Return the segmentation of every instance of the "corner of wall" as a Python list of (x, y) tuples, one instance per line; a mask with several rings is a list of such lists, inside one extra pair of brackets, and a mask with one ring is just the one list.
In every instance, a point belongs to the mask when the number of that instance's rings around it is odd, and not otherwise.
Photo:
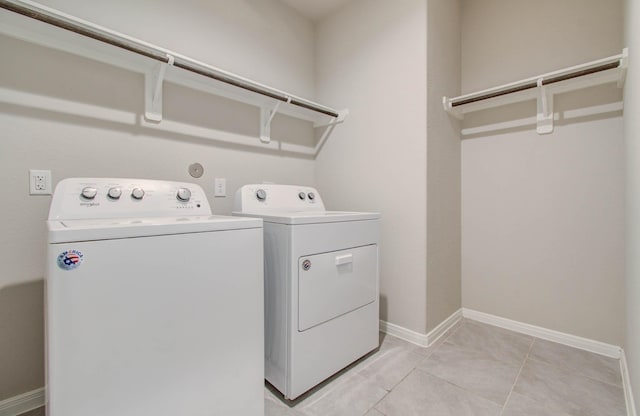
[(430, 0), (428, 2), (427, 41), (427, 185), (427, 332), (434, 329), (437, 325), (461, 307), (461, 192), (460, 123), (442, 109), (441, 100), (444, 95), (457, 95), (460, 89), (460, 1)]
[[(637, 23), (640, 19), (640, 5), (638, 0), (625, 0), (625, 40), (630, 52), (628, 68), (624, 94), (624, 121), (626, 160), (626, 273), (625, 281), (626, 289), (626, 328), (624, 349), (626, 353), (626, 362), (628, 370), (629, 388), (627, 400), (640, 404), (640, 258), (637, 254), (640, 250), (640, 120), (636, 115), (640, 110), (640, 61), (638, 53), (640, 49), (640, 29)], [(632, 385), (636, 390), (631, 390)]]

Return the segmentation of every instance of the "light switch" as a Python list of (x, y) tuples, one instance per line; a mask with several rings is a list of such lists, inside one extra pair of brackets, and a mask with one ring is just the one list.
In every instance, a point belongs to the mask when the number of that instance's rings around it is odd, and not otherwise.
[(214, 181), (214, 197), (226, 197), (226, 179), (224, 178), (215, 178)]

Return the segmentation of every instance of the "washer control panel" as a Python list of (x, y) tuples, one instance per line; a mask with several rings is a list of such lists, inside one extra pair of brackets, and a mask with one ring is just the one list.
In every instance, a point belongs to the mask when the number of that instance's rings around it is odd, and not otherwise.
[(252, 184), (250, 185), (245, 185), (236, 192), (234, 200), (234, 211), (239, 212), (289, 211), (310, 211), (317, 212), (326, 210), (317, 190), (311, 187), (289, 185), (267, 184)]
[(182, 215), (211, 215), (211, 210), (205, 194), (199, 185), (189, 183), (140, 179), (106, 178), (69, 178), (59, 182), (54, 193), (49, 214), (49, 219), (86, 219), (169, 216)]

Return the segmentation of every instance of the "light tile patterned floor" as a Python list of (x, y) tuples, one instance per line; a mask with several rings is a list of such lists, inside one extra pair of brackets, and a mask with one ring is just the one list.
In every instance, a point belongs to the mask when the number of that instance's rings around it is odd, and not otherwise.
[[(381, 347), (293, 402), (283, 401), (279, 393), (269, 386), (265, 387), (265, 416), (416, 416), (420, 415), (461, 416), (625, 416), (626, 412), (620, 372), (619, 361), (573, 348), (464, 319), (430, 348), (422, 348), (394, 337), (381, 334)], [(22, 416), (44, 416), (43, 408), (26, 413)]]
[(617, 360), (472, 321), (465, 320), (450, 331), (435, 345), (429, 348), (422, 348), (394, 337), (382, 334), (380, 348), (293, 402), (283, 401), (279, 393), (269, 386), (265, 390), (265, 416), (409, 416), (416, 415), (463, 416), (625, 416), (626, 412), (619, 365)]

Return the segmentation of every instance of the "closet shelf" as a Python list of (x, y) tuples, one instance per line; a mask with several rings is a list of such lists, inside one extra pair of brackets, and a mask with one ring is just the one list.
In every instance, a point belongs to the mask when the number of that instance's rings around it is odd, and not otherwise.
[(177, 53), (58, 11), (29, 0), (0, 0), (0, 27), (0, 33), (12, 37), (51, 48), (61, 50), (143, 74), (145, 78), (145, 120), (156, 122), (162, 122), (162, 97), (164, 80), (170, 82), (255, 106), (260, 107), (260, 142), (267, 145), (270, 141), (270, 125), (275, 114), (280, 113), (303, 120), (313, 122), (314, 127), (325, 127), (325, 131), (315, 148), (301, 153), (315, 154), (336, 125), (343, 122), (349, 110), (337, 110), (237, 75)]
[(542, 134), (552, 133), (553, 129), (553, 98), (554, 94), (567, 92), (613, 82), (617, 82), (618, 87), (623, 87), (628, 63), (628, 49), (624, 48), (621, 54), (616, 55), (579, 65), (540, 75), (503, 85), (451, 98), (446, 97), (442, 99), (444, 110), (462, 120), (464, 114), (481, 110), (533, 99), (537, 99), (537, 133)]

